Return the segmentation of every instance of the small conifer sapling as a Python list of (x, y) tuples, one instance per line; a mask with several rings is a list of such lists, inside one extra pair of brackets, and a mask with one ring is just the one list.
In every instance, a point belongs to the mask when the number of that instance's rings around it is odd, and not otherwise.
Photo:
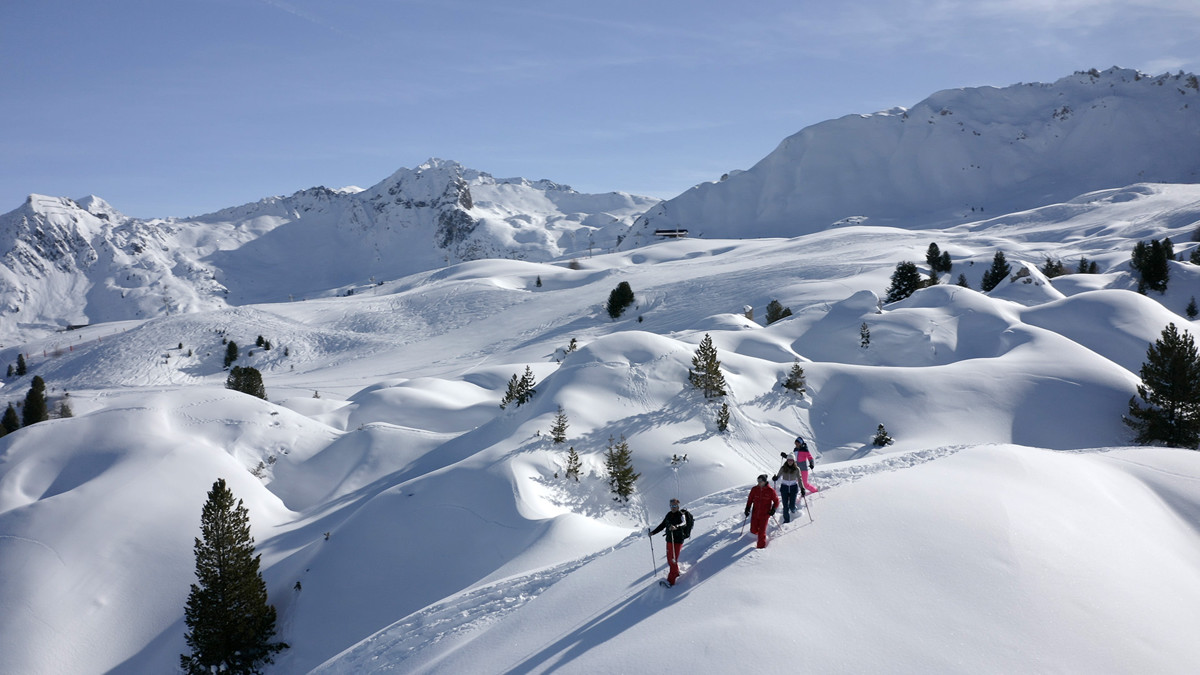
[(792, 392), (803, 396), (806, 392), (806, 382), (804, 372), (798, 359), (796, 359), (790, 371), (782, 383), (782, 387)]
[(559, 406), (553, 423), (550, 430), (553, 443), (557, 444), (565, 442), (567, 438), (566, 433), (568, 426), (568, 421), (567, 416), (563, 408)]
[(882, 423), (879, 423), (876, 433), (873, 439), (873, 444), (877, 447), (883, 447), (892, 443), (894, 439), (891, 438)]

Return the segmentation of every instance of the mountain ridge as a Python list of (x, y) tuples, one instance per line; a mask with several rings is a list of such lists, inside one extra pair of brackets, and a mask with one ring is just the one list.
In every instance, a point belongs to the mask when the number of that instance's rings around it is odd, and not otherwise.
[[(1143, 182), (1192, 183), (1200, 181), (1200, 82), (1193, 74), (1147, 76), (1137, 71), (1114, 67), (1108, 70), (1079, 72), (1052, 83), (949, 89), (937, 92), (909, 108), (896, 108), (872, 114), (853, 114), (812, 125), (783, 140), (777, 148), (746, 171), (731, 173), (727, 179), (701, 184), (651, 209), (636, 223), (628, 243), (633, 247), (650, 240), (655, 229), (683, 228), (717, 237), (793, 236), (823, 229), (847, 218), (903, 227), (939, 227), (1064, 201), (1092, 191)], [(1160, 153), (1160, 147), (1177, 147), (1179, 152)]]
[(498, 256), (543, 261), (592, 247), (612, 247), (633, 219), (658, 200), (623, 193), (583, 194), (553, 180), (499, 179), (449, 160), (432, 159), (412, 169), (402, 168), (368, 189), (314, 187), (193, 217), (143, 220), (126, 216), (96, 196), (79, 199), (31, 195), (21, 207), (0, 217), (0, 310), (6, 317), (0, 337), (5, 342), (39, 336), (72, 325), (134, 319), (243, 304), (349, 293), (388, 279), (464, 261)]

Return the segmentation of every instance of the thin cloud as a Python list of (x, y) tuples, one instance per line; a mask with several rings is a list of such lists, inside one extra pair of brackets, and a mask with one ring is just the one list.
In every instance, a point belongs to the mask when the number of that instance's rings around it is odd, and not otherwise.
[(314, 25), (344, 37), (353, 37), (350, 33), (334, 25), (330, 22), (308, 12), (298, 8), (291, 4), (282, 0), (258, 0), (263, 4), (273, 8), (287, 13)]

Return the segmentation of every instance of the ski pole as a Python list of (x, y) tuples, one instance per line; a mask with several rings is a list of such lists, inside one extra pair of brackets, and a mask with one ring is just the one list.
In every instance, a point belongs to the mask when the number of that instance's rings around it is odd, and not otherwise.
[(802, 499), (805, 505), (805, 511), (807, 512), (810, 519), (810, 523), (813, 522), (813, 516), (812, 518), (811, 508), (808, 503), (806, 495), (802, 495)]
[(654, 551), (653, 542), (653, 535), (649, 535), (648, 537), (650, 541), (650, 546), (652, 557), (652, 562), (653, 572), (654, 578), (657, 578), (657, 564), (656, 555)]
[(741, 535), (744, 535), (746, 523), (748, 522), (749, 515), (747, 514), (744, 518), (743, 525), (741, 531)]

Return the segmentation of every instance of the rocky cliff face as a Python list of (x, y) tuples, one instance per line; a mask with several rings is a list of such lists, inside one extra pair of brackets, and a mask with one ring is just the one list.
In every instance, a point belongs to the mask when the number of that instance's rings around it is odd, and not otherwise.
[(488, 257), (502, 257), (544, 261), (591, 246), (612, 247), (633, 221), (658, 200), (622, 194), (586, 195), (554, 182), (496, 178), (449, 161), (435, 159), (413, 169), (402, 169), (368, 190), (313, 188), (188, 219), (144, 220), (129, 218), (95, 196), (80, 200), (32, 195), (22, 207), (0, 217), (0, 317), (0, 342), (90, 322), (140, 318), (252, 302), (276, 301), (350, 292), (354, 288), (458, 262)]

